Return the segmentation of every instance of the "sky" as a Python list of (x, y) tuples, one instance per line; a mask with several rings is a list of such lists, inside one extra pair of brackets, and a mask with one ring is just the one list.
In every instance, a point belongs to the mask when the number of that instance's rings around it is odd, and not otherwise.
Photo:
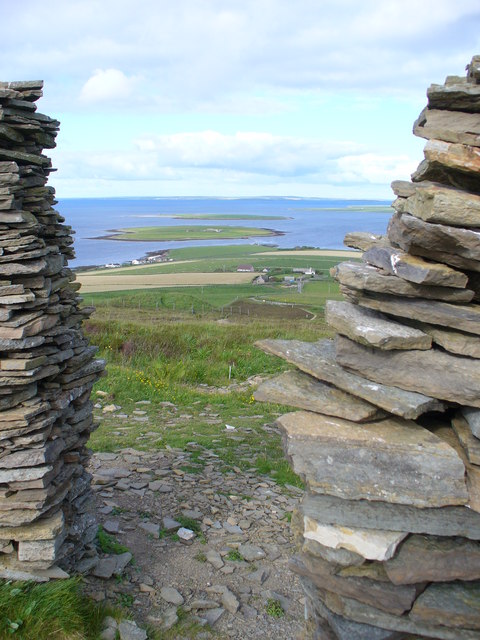
[(479, 0), (135, 0), (23, 0), (4, 3), (1, 10), (0, 81), (44, 79), (44, 97), (38, 102), (38, 110), (62, 121), (56, 149), (48, 152), (58, 170), (49, 178), (59, 197), (279, 196), (392, 199), (390, 181), (409, 178), (423, 157), (424, 141), (412, 135), (412, 124), (426, 103), (426, 88), (433, 83), (442, 84), (447, 75), (463, 75), (472, 55), (480, 53), (480, 4)]

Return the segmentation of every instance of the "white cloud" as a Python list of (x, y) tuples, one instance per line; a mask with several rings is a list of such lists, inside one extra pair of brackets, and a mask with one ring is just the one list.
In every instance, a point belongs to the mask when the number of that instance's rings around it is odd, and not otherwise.
[(394, 180), (409, 180), (411, 174), (416, 168), (418, 162), (404, 155), (399, 155), (395, 156), (370, 153), (361, 153), (361, 154), (345, 156), (337, 159), (334, 164), (335, 167), (330, 176), (330, 181), (338, 183), (360, 183), (387, 184)]
[(131, 95), (138, 80), (134, 77), (127, 77), (122, 71), (112, 68), (107, 69), (96, 69), (91, 77), (85, 83), (81, 89), (80, 94), (80, 100), (85, 103), (120, 102)]
[(349, 142), (326, 142), (313, 138), (304, 138), (289, 136), (279, 136), (264, 132), (239, 132), (228, 135), (212, 130), (140, 138), (136, 142), (137, 148), (146, 155), (155, 154), (159, 166), (221, 169), (257, 174), (267, 174), (281, 176), (306, 175), (318, 172), (326, 162), (354, 149), (356, 145)]
[[(227, 182), (241, 190), (299, 185), (342, 185), (383, 184), (408, 175), (415, 165), (410, 159), (409, 131), (402, 140), (397, 117), (422, 109), (426, 87), (432, 82), (442, 82), (447, 74), (461, 74), (472, 54), (480, 52), (480, 6), (477, 0), (333, 0), (185, 0), (136, 0), (50, 0), (48, 7), (48, 39), (40, 25), (45, 24), (45, 6), (37, 0), (24, 0), (2, 6), (2, 54), (0, 58), (0, 80), (44, 78), (46, 92), (39, 109), (58, 118), (64, 123), (55, 162), (59, 169), (59, 179), (78, 180), (78, 193), (82, 193), (81, 181), (167, 181), (191, 192), (193, 183), (204, 193), (201, 180), (220, 188)], [(139, 137), (143, 130), (162, 134)]]
[(46, 41), (39, 26), (44, 20), (44, 7), (36, 0), (25, 0), (21, 3), (7, 5), (2, 11), (2, 56), (0, 62), (0, 78), (44, 77), (55, 89), (53, 93), (71, 104), (70, 86), (88, 98), (108, 93), (95, 76), (89, 78), (94, 69), (101, 69), (113, 86), (131, 87), (131, 79), (141, 74), (137, 96), (147, 96), (151, 104), (165, 103), (174, 109), (191, 109), (213, 101), (258, 90), (306, 90), (423, 91), (428, 82), (441, 81), (447, 73), (461, 73), (466, 62), (480, 48), (480, 7), (477, 0), (363, 0), (299, 0), (294, 3), (289, 0), (218, 0), (172, 2), (168, 0), (139, 0), (134, 7), (130, 0), (52, 0), (49, 5), (49, 27), (55, 36)]
[(288, 184), (292, 182), (304, 183), (357, 184), (364, 183), (386, 185), (395, 179), (407, 179), (417, 164), (410, 158), (402, 155), (395, 156), (375, 153), (348, 142), (325, 142), (321, 140), (282, 136), (256, 132), (239, 132), (233, 135), (227, 135), (212, 130), (194, 133), (189, 132), (138, 139), (134, 144), (135, 148), (123, 151), (108, 151), (90, 154), (85, 157), (76, 153), (58, 154), (61, 167), (59, 179), (73, 178), (126, 181), (154, 181), (189, 180), (197, 184), (202, 180), (214, 185), (216, 180), (241, 186), (246, 183), (261, 185), (264, 181)]

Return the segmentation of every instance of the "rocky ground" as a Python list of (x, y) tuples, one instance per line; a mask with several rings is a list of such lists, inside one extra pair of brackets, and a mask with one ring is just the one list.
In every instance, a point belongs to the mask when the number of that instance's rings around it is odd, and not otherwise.
[[(245, 472), (235, 467), (232, 472), (225, 473), (220, 459), (210, 451), (192, 443), (188, 451), (168, 449), (149, 452), (125, 449), (117, 453), (97, 453), (92, 457), (91, 468), (97, 503), (97, 513), (104, 530), (129, 550), (117, 549), (118, 554), (103, 554), (100, 563), (87, 579), (87, 590), (98, 600), (106, 599), (116, 605), (123, 606), (141, 627), (153, 626), (167, 631), (169, 638), (232, 638), (293, 639), (301, 637), (303, 632), (303, 596), (298, 582), (287, 566), (294, 549), (289, 530), (290, 515), (301, 493), (296, 487), (280, 487), (272, 481), (251, 471)], [(196, 629), (185, 630), (192, 621), (197, 623)]]

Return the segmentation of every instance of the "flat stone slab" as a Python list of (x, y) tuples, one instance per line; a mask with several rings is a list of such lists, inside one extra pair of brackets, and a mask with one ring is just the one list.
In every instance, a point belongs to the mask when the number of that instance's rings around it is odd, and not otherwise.
[(475, 408), (467, 407), (463, 407), (462, 412), (467, 422), (472, 433), (475, 437), (480, 438), (480, 410)]
[(394, 247), (384, 246), (382, 247), (374, 247), (365, 252), (363, 258), (367, 263), (380, 268), (391, 275), (395, 275), (412, 283), (435, 286), (465, 288), (469, 278), (463, 273), (455, 270), (441, 263), (430, 262)]
[[(336, 635), (335, 640), (395, 640), (396, 634), (394, 635), (391, 631), (368, 625), (354, 622), (334, 613), (327, 608), (320, 599), (315, 598), (315, 608), (320, 617), (325, 620)], [(306, 580), (303, 578), (302, 583), (304, 590), (308, 592), (308, 588), (306, 588)]]
[(476, 174), (480, 173), (480, 155), (477, 148), (469, 145), (443, 141), (441, 140), (431, 139), (427, 141), (424, 150), (425, 160), (430, 163), (440, 165), (445, 168), (464, 173), (472, 173)]
[[(412, 186), (413, 193), (404, 198), (400, 197), (393, 205), (398, 211), (408, 213), (427, 222), (462, 227), (480, 227), (480, 196), (462, 190), (436, 183), (426, 181), (417, 183), (406, 183)], [(393, 183), (392, 187), (397, 196), (401, 187), (396, 188), (397, 183)]]
[(14, 527), (0, 527), (0, 540), (32, 541), (43, 540), (50, 540), (55, 538), (63, 531), (64, 525), (64, 519), (63, 512), (60, 510), (54, 515), (48, 518), (41, 519), (26, 526)]
[(407, 418), (416, 418), (427, 411), (444, 409), (442, 403), (429, 397), (413, 392), (406, 392), (400, 389), (380, 384), (372, 384), (369, 380), (346, 371), (335, 362), (335, 348), (333, 342), (329, 340), (323, 340), (315, 343), (311, 343), (294, 340), (260, 340), (255, 345), (268, 353), (278, 356), (293, 364), (303, 371), (319, 379), (334, 385), (343, 390), (391, 413)]
[(359, 343), (385, 350), (400, 349), (416, 349), (423, 350), (430, 349), (432, 342), (431, 337), (421, 331), (394, 321), (380, 313), (343, 301), (328, 300), (326, 304), (325, 316), (327, 323), (340, 333)]
[(450, 83), (443, 85), (433, 84), (427, 89), (428, 105), (430, 109), (440, 109), (471, 112), (476, 113), (480, 112), (480, 86), (473, 83), (467, 82), (465, 77), (457, 77), (455, 82)]
[(385, 415), (377, 407), (339, 389), (316, 379), (309, 375), (298, 371), (289, 371), (266, 381), (260, 385), (254, 393), (255, 400), (280, 404), (343, 418), (356, 422), (361, 422)]
[(472, 581), (480, 579), (480, 544), (466, 539), (435, 536), (426, 536), (412, 535), (401, 544), (393, 558), (384, 564), (384, 568), (390, 580), (395, 584), (412, 584), (424, 582), (448, 582), (456, 580)]
[(432, 337), (433, 342), (451, 353), (474, 358), (480, 359), (480, 338), (476, 336), (453, 330), (423, 323), (419, 323), (414, 325)]
[(321, 588), (344, 596), (356, 598), (360, 601), (377, 607), (382, 610), (395, 615), (402, 615), (405, 611), (409, 611), (417, 594), (416, 588), (410, 585), (406, 586), (395, 586), (387, 581), (382, 582), (360, 577), (343, 577), (335, 573), (335, 566), (317, 558), (310, 557), (306, 554), (300, 554), (293, 557), (289, 564), (292, 570), (299, 575), (307, 576), (315, 584)]
[(455, 304), (439, 301), (432, 301), (406, 298), (402, 299), (391, 296), (378, 294), (372, 295), (366, 295), (359, 291), (350, 292), (349, 296), (362, 306), (373, 309), (395, 316), (450, 328), (476, 335), (480, 335), (480, 305), (476, 304), (465, 305)]
[(466, 504), (468, 497), (464, 478), (465, 468), (460, 458), (452, 447), (430, 432), (414, 422), (391, 418), (359, 425), (342, 419), (301, 411), (282, 416), (276, 421), (284, 433), (285, 451), (296, 473), (306, 480), (311, 491), (347, 499), (364, 499), (427, 507)]
[(346, 500), (330, 495), (326, 495), (307, 493), (300, 508), (304, 514), (322, 523), (357, 528), (388, 530), (443, 536), (460, 536), (474, 540), (480, 540), (480, 514), (466, 507), (449, 506), (438, 508), (416, 508), (411, 506), (364, 500)]
[(470, 462), (475, 465), (480, 465), (480, 439), (474, 436), (466, 419), (462, 415), (457, 415), (452, 421), (452, 426)]
[(343, 262), (330, 270), (330, 274), (342, 285), (354, 289), (412, 298), (421, 298), (451, 302), (469, 302), (474, 298), (475, 292), (471, 289), (424, 285), (411, 282), (387, 271), (369, 264)]
[(301, 535), (303, 539), (302, 550), (310, 555), (326, 560), (328, 562), (338, 565), (350, 567), (355, 566), (359, 566), (365, 563), (366, 559), (362, 556), (358, 554), (343, 548), (335, 549), (321, 544), (315, 540), (303, 538), (303, 516), (301, 516), (302, 522)]
[(408, 534), (404, 532), (383, 531), (370, 529), (349, 528), (344, 526), (326, 525), (305, 516), (304, 521), (304, 538), (308, 540), (314, 540), (325, 546), (335, 549), (345, 549), (369, 560), (385, 561), (393, 556), (398, 545)]
[(390, 220), (387, 233), (391, 242), (399, 246), (405, 251), (417, 255), (422, 255), (435, 260), (435, 254), (452, 255), (452, 260), (457, 256), (474, 261), (480, 261), (480, 234), (472, 229), (462, 228), (441, 224), (427, 222), (408, 214), (395, 213)]
[[(381, 245), (385, 243), (388, 244), (388, 239), (384, 235), (380, 235), (367, 232), (348, 232), (344, 238), (344, 244), (349, 247), (355, 249), (362, 251), (365, 251), (373, 246)], [(358, 257), (362, 257), (360, 253)]]
[(469, 498), (468, 503), (468, 507), (472, 510), (480, 513), (480, 465), (472, 464), (468, 459), (466, 450), (462, 445), (457, 435), (450, 424), (442, 424), (435, 430), (435, 434), (446, 442), (455, 449), (462, 460), (466, 470), (466, 481)]
[(429, 585), (416, 601), (409, 616), (412, 620), (419, 621), (429, 624), (438, 624), (453, 628), (460, 627), (480, 630), (480, 581), (475, 582), (456, 582), (444, 584), (435, 584)]
[(414, 123), (413, 131), (416, 136), (428, 139), (434, 139), (452, 143), (456, 143), (480, 147), (480, 114), (476, 113), (468, 113), (456, 111), (440, 110), (425, 108)]
[(373, 381), (390, 384), (408, 390), (417, 390), (427, 395), (464, 405), (480, 407), (480, 368), (476, 360), (455, 355), (435, 349), (424, 351), (394, 351), (388, 352), (363, 346), (342, 336), (336, 336), (336, 355), (337, 363), (362, 375)]
[(479, 636), (478, 632), (474, 630), (457, 628), (453, 629), (437, 624), (426, 623), (421, 620), (414, 620), (408, 616), (395, 616), (360, 602), (354, 599), (341, 596), (328, 592), (322, 592), (325, 605), (336, 613), (354, 621), (373, 625), (385, 629), (394, 630), (422, 637), (429, 637), (441, 640), (478, 640)]

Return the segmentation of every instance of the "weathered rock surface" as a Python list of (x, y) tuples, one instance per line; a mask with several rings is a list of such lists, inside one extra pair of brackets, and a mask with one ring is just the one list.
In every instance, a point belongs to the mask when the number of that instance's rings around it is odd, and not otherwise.
[(285, 449), (295, 471), (306, 480), (311, 491), (349, 499), (362, 499), (375, 500), (426, 507), (465, 504), (468, 498), (464, 479), (465, 467), (454, 450), (428, 431), (413, 422), (408, 422), (395, 418), (359, 425), (343, 420), (306, 412), (297, 412), (284, 415), (277, 422), (285, 434)]
[(353, 289), (406, 297), (442, 300), (448, 302), (469, 302), (474, 298), (475, 292), (470, 289), (439, 286), (431, 286), (413, 283), (385, 270), (375, 267), (369, 264), (343, 262), (330, 270), (331, 275), (343, 286)]
[(431, 110), (440, 109), (460, 111), (464, 111), (468, 113), (476, 113), (480, 112), (480, 86), (469, 82), (464, 78), (460, 77), (456, 77), (454, 82), (450, 82), (443, 85), (433, 84), (427, 89), (428, 105)]
[(378, 417), (382, 415), (378, 408), (358, 398), (306, 374), (296, 371), (290, 371), (268, 380), (261, 384), (254, 393), (256, 401), (267, 401), (340, 417), (357, 422), (361, 422)]
[[(363, 251), (367, 250), (373, 246), (388, 244), (388, 240), (385, 236), (366, 232), (348, 232), (344, 239), (344, 244), (349, 247)], [(361, 257), (360, 253), (358, 257)]]
[(407, 534), (403, 532), (397, 532), (368, 529), (351, 528), (343, 526), (327, 525), (317, 522), (309, 517), (305, 516), (304, 523), (304, 539), (315, 541), (325, 546), (335, 549), (345, 549), (369, 560), (385, 561), (392, 557), (397, 547)]
[(462, 410), (463, 415), (467, 422), (472, 433), (475, 437), (480, 438), (480, 410), (474, 408), (468, 407), (464, 407)]
[(418, 328), (430, 335), (434, 343), (440, 346), (449, 352), (460, 355), (480, 359), (480, 342), (477, 336), (422, 323), (414, 323)]
[(457, 143), (474, 146), (480, 146), (480, 114), (476, 113), (469, 113), (456, 111), (440, 110), (425, 108), (420, 114), (414, 124), (414, 135), (428, 139), (434, 139), (446, 142)]
[(480, 196), (440, 184), (428, 182), (409, 183), (397, 182), (392, 183), (393, 192), (400, 198), (392, 204), (396, 210), (403, 213), (408, 213), (427, 222), (467, 228), (471, 227), (476, 228), (480, 227)]
[(369, 624), (394, 631), (398, 631), (411, 634), (415, 637), (437, 638), (441, 640), (478, 640), (478, 632), (467, 628), (459, 628), (451, 629), (439, 624), (425, 622), (419, 619), (415, 620), (408, 616), (396, 616), (383, 612), (379, 609), (360, 602), (354, 599), (341, 596), (328, 592), (324, 592), (324, 599), (326, 606), (339, 615), (360, 623)]
[(443, 264), (428, 261), (400, 250), (394, 247), (386, 246), (382, 247), (374, 247), (365, 252), (363, 258), (368, 264), (381, 268), (388, 274), (397, 276), (412, 283), (442, 287), (451, 287), (464, 288), (468, 280), (466, 275)]
[(417, 589), (412, 586), (395, 586), (387, 582), (378, 582), (367, 578), (343, 577), (335, 574), (335, 567), (327, 562), (302, 554), (294, 557), (291, 564), (294, 571), (300, 575), (306, 576), (319, 587), (344, 596), (356, 598), (360, 601), (395, 615), (402, 615), (405, 611), (409, 611), (417, 595)]
[(413, 535), (403, 542), (394, 558), (384, 564), (385, 570), (390, 580), (395, 584), (412, 584), (424, 582), (449, 582), (455, 580), (464, 580), (468, 581), (480, 579), (480, 544), (470, 541), (437, 536), (437, 537)]
[(330, 495), (326, 495), (307, 493), (303, 501), (301, 509), (309, 517), (327, 524), (356, 528), (386, 530), (443, 536), (459, 536), (475, 540), (480, 540), (480, 514), (476, 513), (467, 507), (450, 506), (438, 508), (416, 508), (412, 506), (365, 500), (346, 500)]
[(339, 333), (361, 344), (386, 350), (399, 349), (417, 349), (422, 350), (431, 348), (431, 338), (422, 331), (408, 327), (392, 320), (380, 313), (366, 309), (348, 302), (329, 300), (326, 305), (325, 316), (327, 323)]
[(397, 317), (409, 319), (450, 328), (476, 335), (480, 335), (480, 305), (456, 305), (440, 301), (430, 301), (419, 299), (404, 299), (380, 294), (370, 295), (349, 291), (348, 296), (362, 306), (380, 311)]
[(256, 342), (256, 346), (267, 352), (283, 358), (305, 372), (317, 378), (325, 381), (345, 391), (392, 413), (407, 418), (415, 418), (428, 410), (442, 410), (442, 404), (435, 400), (417, 393), (403, 391), (397, 388), (372, 383), (366, 379), (346, 371), (335, 362), (335, 348), (332, 341), (325, 340), (314, 343), (310, 343), (293, 340), (264, 340)]
[(43, 82), (0, 83), (0, 307), (0, 534), (2, 541), (0, 553), (0, 576), (7, 579), (35, 579), (40, 581), (67, 576), (57, 565), (70, 569), (85, 556), (85, 564), (96, 563), (95, 520), (91, 512), (90, 478), (84, 469), (88, 456), (85, 445), (94, 426), (89, 395), (93, 384), (103, 372), (104, 363), (94, 360), (96, 349), (89, 348), (80, 325), (93, 309), (80, 308), (79, 287), (67, 265), (73, 255), (71, 231), (54, 207), (55, 191), (46, 184), (52, 170), (50, 159), (43, 154), (43, 148), (54, 148), (59, 122), (37, 112), (35, 102), (42, 94)]
[(452, 427), (465, 451), (468, 459), (473, 464), (480, 465), (480, 440), (472, 434), (468, 421), (463, 416), (457, 415), (452, 421)]
[[(432, 259), (438, 255), (439, 261), (454, 265), (461, 259), (466, 259), (463, 263), (467, 269), (469, 264), (475, 264), (480, 261), (480, 234), (475, 230), (427, 222), (408, 214), (400, 214), (396, 213), (391, 219), (388, 230), (388, 236), (392, 243), (400, 247), (405, 251)], [(472, 270), (478, 272), (478, 268)]]
[[(416, 390), (440, 399), (472, 406), (480, 406), (480, 369), (476, 360), (451, 354), (435, 349), (424, 351), (413, 350), (388, 352), (363, 346), (342, 336), (336, 336), (336, 359), (339, 364), (361, 374), (373, 381), (387, 383), (408, 390)], [(416, 375), (412, 378), (411, 371), (415, 371)]]
[(436, 624), (454, 628), (480, 629), (480, 582), (463, 583), (459, 582), (445, 584), (433, 584), (428, 586), (415, 602), (409, 617), (413, 620), (429, 624)]

